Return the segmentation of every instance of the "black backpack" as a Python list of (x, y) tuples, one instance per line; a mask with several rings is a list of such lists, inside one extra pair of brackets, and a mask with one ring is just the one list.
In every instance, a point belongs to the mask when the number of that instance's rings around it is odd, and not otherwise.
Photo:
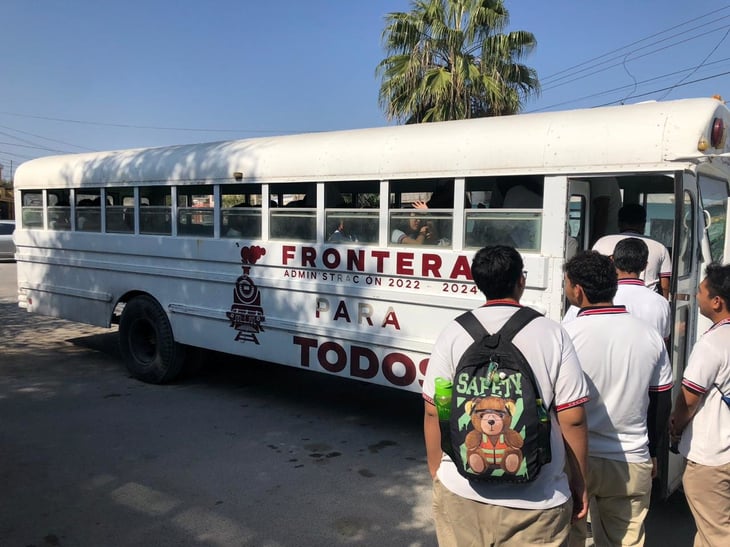
[(443, 449), (453, 460), (460, 474), (471, 480), (479, 481), (521, 483), (534, 480), (543, 465), (551, 462), (550, 439), (551, 424), (532, 370), (522, 353), (512, 342), (513, 337), (532, 320), (542, 315), (529, 307), (521, 307), (496, 334), (489, 334), (472, 312), (467, 312), (456, 319), (474, 340), (459, 361), (454, 377), (449, 421), (440, 422)]

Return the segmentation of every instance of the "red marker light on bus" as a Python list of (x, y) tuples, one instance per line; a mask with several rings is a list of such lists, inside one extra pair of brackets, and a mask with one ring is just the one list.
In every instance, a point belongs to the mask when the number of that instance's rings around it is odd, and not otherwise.
[(711, 132), (710, 137), (710, 143), (713, 148), (719, 148), (724, 145), (725, 137), (725, 127), (722, 118), (714, 118), (713, 120)]

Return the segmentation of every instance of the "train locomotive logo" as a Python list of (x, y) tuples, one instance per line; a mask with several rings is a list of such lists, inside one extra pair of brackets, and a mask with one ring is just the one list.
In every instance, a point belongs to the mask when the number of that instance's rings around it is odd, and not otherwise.
[(261, 297), (259, 289), (249, 275), (251, 267), (266, 253), (266, 249), (258, 246), (244, 247), (241, 250), (242, 275), (238, 277), (233, 292), (233, 302), (230, 311), (225, 314), (230, 320), (230, 324), (237, 332), (235, 341), (245, 342), (250, 341), (259, 344), (256, 334), (264, 331), (262, 324), (265, 320), (263, 309), (261, 305)]

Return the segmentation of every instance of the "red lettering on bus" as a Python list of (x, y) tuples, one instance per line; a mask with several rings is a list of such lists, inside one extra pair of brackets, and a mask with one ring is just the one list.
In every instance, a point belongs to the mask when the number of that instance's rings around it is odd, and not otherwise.
[[(397, 352), (386, 354), (380, 364), (377, 354), (371, 349), (363, 346), (351, 345), (349, 352), (349, 375), (356, 378), (365, 379), (375, 378), (381, 369), (386, 380), (395, 386), (404, 387), (411, 385), (416, 379), (419, 370), (424, 375), (427, 359), (421, 360), (417, 368), (412, 359), (403, 353)], [(303, 367), (310, 367), (310, 349), (317, 348), (317, 359), (321, 367), (328, 372), (341, 373), (347, 365), (348, 357), (346, 349), (339, 343), (332, 341), (327, 341), (318, 346), (318, 339), (294, 336), (292, 341), (301, 348), (300, 362)]]
[(450, 279), (458, 279), (459, 277), (463, 277), (471, 282), (472, 278), (469, 261), (465, 256), (459, 255), (456, 260), (452, 270), (449, 276)]
[(293, 343), (301, 346), (301, 353), (300, 358), (301, 366), (309, 368), (310, 364), (309, 353), (309, 349), (317, 347), (317, 340), (298, 336), (293, 336)]
[[(377, 355), (371, 349), (359, 346), (352, 346), (351, 351), (350, 375), (354, 377), (365, 379), (370, 379), (375, 377), (379, 369), (379, 365)], [(363, 369), (360, 365), (363, 358), (367, 361), (367, 367)]]
[(312, 247), (302, 247), (301, 254), (301, 266), (304, 267), (308, 266), (314, 268), (315, 266), (316, 253), (316, 249)]
[(325, 266), (329, 269), (335, 269), (340, 265), (341, 259), (338, 249), (327, 248), (324, 252), (322, 256), (322, 261)]
[(343, 317), (348, 323), (352, 321), (351, 320), (347, 308), (345, 301), (340, 301), (333, 317), (333, 320), (338, 320)]
[[(410, 385), (416, 379), (416, 367), (412, 360), (407, 355), (396, 352), (385, 356), (382, 365), (382, 371), (387, 380), (393, 384), (402, 387)], [(394, 368), (397, 364), (401, 364), (404, 368), (404, 372), (402, 376), (397, 375)]]
[(389, 307), (387, 311), (383, 322), (381, 326), (384, 328), (388, 325), (392, 325), (396, 330), (400, 330), (399, 322), (397, 318), (396, 314), (392, 307)]
[[(422, 377), (425, 377), (427, 370), (427, 369), (429, 362), (429, 358), (423, 358), (419, 363), (418, 367)], [(423, 385), (423, 378), (419, 379), (419, 385)]]
[(396, 273), (399, 275), (414, 275), (413, 264), (414, 253), (410, 252), (397, 252), (396, 255)]
[[(347, 363), (347, 356), (343, 347), (334, 342), (324, 342), (319, 348), (317, 352), (319, 364), (326, 370), (330, 372), (337, 373), (341, 372), (345, 367)], [(331, 364), (327, 359), (329, 352), (335, 352), (336, 360)]]
[(284, 245), (282, 248), (282, 264), (286, 266), (290, 260), (294, 258), (295, 256), (296, 247), (289, 245)]
[[(302, 246), (298, 252), (296, 246), (288, 245), (282, 245), (282, 264), (286, 266), (293, 262), (296, 267), (325, 268), (333, 270), (343, 267), (349, 272), (371, 270), (373, 264), (365, 265), (368, 259), (374, 262), (375, 272), (379, 274), (385, 273), (387, 261), (391, 261), (388, 265), (395, 270), (395, 274), (401, 276), (408, 276), (442, 278), (443, 259), (440, 255), (432, 252), (424, 253), (418, 262), (415, 253), (411, 251), (399, 251), (393, 252), (386, 250), (348, 249), (345, 256), (342, 249), (329, 247), (324, 249), (319, 257), (316, 247)], [(462, 280), (473, 281), (470, 268), (470, 261), (465, 255), (457, 255), (448, 277), (453, 280)], [(298, 257), (300, 264), (296, 264)], [(296, 256), (299, 251), (300, 257)]]
[(390, 251), (381, 251), (373, 250), (371, 253), (372, 257), (376, 259), (376, 273), (384, 273), (384, 259), (390, 257)]
[(422, 273), (423, 277), (428, 277), (430, 273), (434, 278), (441, 278), (440, 269), (442, 265), (442, 260), (440, 256), (435, 254), (424, 254), (422, 257)]
[(358, 324), (361, 324), (363, 319), (364, 319), (369, 326), (373, 326), (373, 322), (371, 318), (373, 312), (373, 308), (371, 304), (365, 303), (358, 303)]
[(359, 250), (351, 249), (347, 249), (347, 269), (350, 271), (365, 271), (365, 251), (361, 249)]

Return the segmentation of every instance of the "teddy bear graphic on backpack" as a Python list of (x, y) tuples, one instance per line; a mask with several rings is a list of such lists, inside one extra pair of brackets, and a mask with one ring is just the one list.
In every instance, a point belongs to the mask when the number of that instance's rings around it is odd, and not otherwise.
[(513, 400), (492, 396), (474, 398), (466, 402), (464, 408), (471, 418), (471, 423), (474, 429), (466, 435), (465, 444), (467, 451), (467, 462), (472, 471), (476, 473), (483, 473), (496, 469), (501, 469), (507, 473), (514, 474), (519, 470), (523, 459), (522, 448), (524, 441), (521, 435), (510, 427), (515, 408), (515, 404)]

